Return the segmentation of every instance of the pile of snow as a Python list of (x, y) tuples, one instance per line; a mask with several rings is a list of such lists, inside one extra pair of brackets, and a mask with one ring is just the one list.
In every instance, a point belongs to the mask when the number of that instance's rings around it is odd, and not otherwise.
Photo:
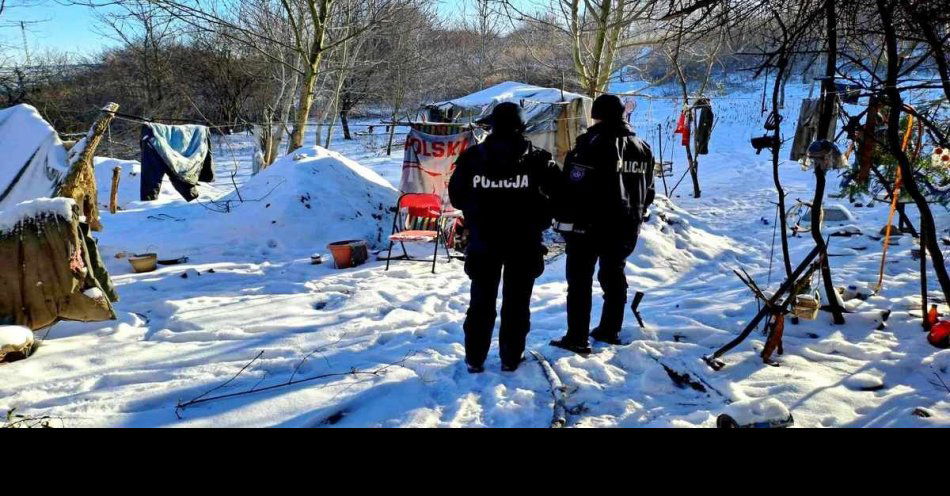
[[(283, 157), (231, 193), (210, 197), (204, 196), (194, 203), (187, 204), (172, 190), (167, 193), (178, 198), (165, 203), (133, 202), (124, 211), (108, 220), (100, 243), (109, 250), (130, 252), (157, 251), (161, 258), (209, 255), (209, 247), (216, 246), (224, 256), (240, 255), (271, 256), (281, 254), (295, 257), (323, 251), (329, 242), (351, 239), (361, 239), (380, 247), (393, 221), (390, 212), (399, 194), (392, 185), (372, 170), (339, 154), (320, 147), (305, 147)], [(124, 180), (138, 188), (136, 177), (137, 163), (113, 161), (99, 162), (96, 173), (111, 180), (112, 166), (121, 166)], [(120, 181), (120, 198), (131, 193)]]
[(12, 231), (16, 226), (20, 222), (27, 219), (44, 217), (49, 216), (58, 216), (65, 219), (71, 219), (73, 214), (73, 208), (76, 204), (72, 199), (64, 198), (38, 198), (36, 199), (22, 202), (7, 210), (0, 211), (0, 233)]
[[(113, 169), (118, 168), (120, 169), (117, 199), (119, 207), (124, 210), (130, 203), (138, 201), (140, 197), (141, 167), (140, 163), (135, 161), (101, 157), (94, 157), (94, 167), (98, 192), (99, 203), (104, 206), (109, 206), (113, 173)], [(101, 213), (107, 214), (108, 210)]]
[(239, 191), (243, 202), (234, 194), (227, 196), (239, 221), (228, 223), (229, 235), (266, 237), (272, 249), (275, 242), (290, 247), (350, 239), (363, 239), (374, 245), (380, 245), (391, 226), (390, 211), (395, 204), (398, 194), (397, 190), (374, 171), (340, 154), (321, 147), (299, 149), (280, 159), (246, 183)]
[[(652, 207), (650, 220), (642, 226), (637, 247), (630, 259), (639, 270), (634, 271), (637, 275), (664, 282), (699, 264), (719, 260), (728, 255), (737, 255), (743, 251), (732, 238), (711, 233), (701, 221), (664, 197), (658, 197)], [(659, 271), (658, 267), (670, 267), (673, 271)]]
[(732, 417), (740, 427), (756, 423), (785, 420), (791, 415), (789, 410), (780, 400), (773, 398), (757, 399), (739, 401), (731, 404), (724, 409), (723, 413)]
[(3, 359), (6, 354), (13, 353), (24, 353), (32, 347), (34, 343), (34, 339), (33, 332), (28, 328), (20, 326), (0, 326), (0, 359)]
[(22, 104), (0, 110), (0, 158), (0, 209), (8, 208), (12, 205), (35, 198), (52, 196), (55, 190), (68, 171), (68, 165), (65, 149), (54, 128), (43, 119), (35, 108), (29, 105)]

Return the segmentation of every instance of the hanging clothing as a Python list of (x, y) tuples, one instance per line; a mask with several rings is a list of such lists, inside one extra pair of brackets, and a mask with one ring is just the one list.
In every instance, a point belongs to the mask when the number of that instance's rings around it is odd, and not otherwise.
[(690, 126), (689, 119), (690, 113), (688, 109), (684, 109), (681, 113), (675, 129), (674, 134), (681, 134), (683, 138), (681, 142), (682, 146), (688, 146), (690, 139)]
[(704, 155), (708, 154), (708, 146), (711, 136), (711, 132), (714, 121), (714, 115), (712, 110), (710, 101), (703, 97), (694, 107), (699, 113), (699, 119), (695, 135), (696, 155)]
[(141, 159), (142, 173), (140, 194), (142, 201), (151, 201), (158, 198), (164, 176), (168, 175), (175, 189), (189, 202), (199, 197), (197, 186), (198, 182), (212, 182), (214, 178), (209, 129), (205, 126), (193, 125), (176, 126), (152, 123), (147, 123), (142, 126), (141, 149), (142, 155)]
[(820, 139), (826, 139), (833, 141), (835, 136), (839, 110), (837, 105), (835, 105), (832, 118), (830, 122), (829, 127), (823, 135), (819, 133), (818, 127), (820, 118), (821, 108), (821, 99), (803, 99), (795, 134), (790, 154), (790, 159), (796, 161), (801, 159), (806, 156), (808, 148), (813, 141)]

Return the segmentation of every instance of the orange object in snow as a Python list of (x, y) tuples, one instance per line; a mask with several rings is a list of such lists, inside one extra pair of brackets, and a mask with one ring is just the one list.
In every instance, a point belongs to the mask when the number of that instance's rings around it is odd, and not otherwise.
[(943, 320), (933, 326), (928, 334), (928, 342), (934, 346), (943, 349), (950, 348), (950, 321)]
[(349, 240), (330, 243), (328, 247), (332, 254), (336, 268), (341, 269), (355, 267), (366, 262), (368, 258), (368, 247), (366, 242), (361, 240)]
[(926, 320), (926, 326), (928, 330), (938, 323), (938, 318), (937, 305), (932, 305), (928, 313)]

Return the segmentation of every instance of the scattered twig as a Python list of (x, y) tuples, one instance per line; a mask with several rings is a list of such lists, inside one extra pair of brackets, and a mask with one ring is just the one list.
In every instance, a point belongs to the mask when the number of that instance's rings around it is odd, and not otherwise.
[(0, 429), (29, 428), (53, 428), (52, 421), (58, 421), (61, 427), (66, 427), (62, 418), (50, 416), (33, 417), (16, 413), (17, 407), (8, 411), (4, 422), (0, 424)]
[(181, 411), (188, 406), (201, 402), (203, 398), (216, 391), (226, 386), (235, 380), (241, 375), (254, 363), (263, 356), (265, 350), (261, 350), (258, 355), (246, 364), (232, 377), (223, 383), (205, 392), (183, 404), (180, 401), (176, 407), (176, 414), (181, 420)]
[(212, 392), (227, 385), (239, 376), (262, 355), (262, 351), (229, 380), (195, 398), (185, 402), (179, 402), (175, 408), (176, 416), (181, 419), (184, 410), (193, 406), (214, 401), (253, 394), (327, 378), (347, 376), (379, 376), (386, 372), (389, 368), (402, 365), (413, 353), (408, 354), (400, 360), (372, 370), (361, 370), (354, 368), (348, 371), (323, 374), (301, 379), (294, 379), (293, 375), (288, 381), (260, 388), (257, 387), (261, 381), (250, 389), (242, 391), (214, 396), (207, 396)]
[(938, 382), (930, 381), (933, 385), (937, 387), (941, 387), (947, 391), (949, 394), (950, 392), (950, 387), (942, 378), (939, 373), (935, 372), (934, 371), (934, 376), (936, 377), (940, 384), (936, 383)]

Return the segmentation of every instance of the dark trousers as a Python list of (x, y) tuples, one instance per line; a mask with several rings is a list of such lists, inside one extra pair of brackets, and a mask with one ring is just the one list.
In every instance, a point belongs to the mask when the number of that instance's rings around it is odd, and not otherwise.
[(568, 325), (567, 338), (576, 343), (587, 343), (590, 329), (592, 302), (592, 289), (594, 268), (598, 261), (600, 265), (598, 277), (603, 293), (604, 302), (597, 333), (609, 337), (619, 335), (623, 320), (627, 297), (628, 286), (624, 272), (627, 257), (632, 253), (636, 243), (636, 238), (631, 241), (606, 240), (595, 236), (581, 235), (571, 235), (567, 240), (566, 276), (568, 284), (567, 305)]
[(496, 307), (499, 283), (503, 281), (501, 320), (499, 335), (500, 355), (503, 363), (514, 365), (521, 360), (525, 347), (526, 338), (530, 328), (530, 300), (535, 280), (543, 270), (543, 259), (541, 253), (530, 253), (511, 255), (480, 253), (469, 253), (466, 259), (465, 270), (471, 280), (471, 301), (464, 324), (466, 359), (467, 364), (479, 366), (483, 364), (489, 351), (495, 321), (497, 316)]

